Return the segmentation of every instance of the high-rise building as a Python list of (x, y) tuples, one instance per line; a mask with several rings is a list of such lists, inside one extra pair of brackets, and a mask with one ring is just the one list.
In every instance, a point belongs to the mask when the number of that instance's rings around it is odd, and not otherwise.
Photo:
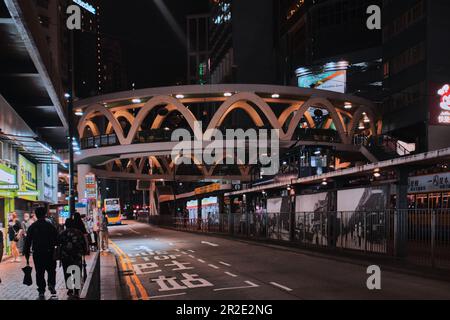
[(448, 138), (450, 134), (450, 108), (448, 84), (450, 84), (450, 65), (448, 61), (450, 50), (448, 45), (442, 45), (448, 38), (448, 30), (450, 30), (450, 20), (447, 15), (450, 10), (450, 2), (445, 0), (404, 0), (400, 1), (384, 1), (383, 16), (383, 54), (384, 88), (386, 95), (383, 109), (384, 131), (389, 134), (408, 142), (415, 143), (419, 151), (434, 150), (448, 146)]
[(381, 5), (382, 0), (321, 0), (317, 1), (307, 0), (283, 0), (276, 3), (278, 34), (276, 38), (277, 66), (277, 80), (280, 84), (316, 88), (355, 94), (368, 98), (376, 102), (381, 101), (382, 91), (382, 40), (381, 31), (367, 29), (367, 8), (371, 5)]
[(210, 14), (199, 14), (197, 15), (191, 15), (187, 16), (187, 50), (188, 54), (187, 67), (187, 84), (204, 84), (208, 82), (209, 72), (208, 68), (209, 62), (209, 38)]
[(211, 24), (209, 37), (210, 49), (210, 56), (209, 67), (211, 83), (253, 83), (270, 84), (275, 82), (274, 31), (274, 9), (273, 0), (249, 0), (243, 1), (221, 0), (211, 0)]
[(101, 68), (99, 75), (100, 83), (101, 90), (98, 91), (103, 94), (127, 90), (128, 84), (124, 55), (122, 48), (122, 44), (120, 40), (107, 36), (102, 35), (100, 43), (101, 47), (100, 52), (101, 52), (100, 56), (99, 65)]

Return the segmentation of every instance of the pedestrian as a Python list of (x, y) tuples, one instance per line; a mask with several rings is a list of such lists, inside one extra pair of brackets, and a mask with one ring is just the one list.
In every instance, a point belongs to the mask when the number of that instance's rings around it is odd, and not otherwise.
[(90, 247), (93, 252), (97, 251), (97, 240), (95, 234), (95, 230), (94, 232), (95, 225), (94, 221), (93, 216), (88, 216), (86, 219), (86, 227), (88, 234), (88, 242)]
[(30, 217), (30, 214), (25, 212), (23, 220), (21, 224), (22, 229), (22, 233), (19, 240), (19, 249), (20, 247), (23, 254), (23, 251), (25, 239), (26, 236), (29, 228), (33, 222)]
[[(60, 259), (63, 268), (66, 285), (68, 291), (67, 294), (70, 299), (78, 299), (79, 297), (81, 286), (81, 276), (83, 265), (83, 257), (86, 253), (87, 243), (84, 235), (77, 224), (74, 219), (68, 219), (65, 226), (66, 228), (58, 237)], [(79, 272), (73, 274), (74, 276), (78, 275), (80, 279), (72, 279), (73, 282), (68, 281), (71, 275), (69, 268), (73, 266), (79, 267)]]
[[(3, 257), (4, 247), (4, 236), (2, 231), (0, 227), (0, 264), (1, 262)], [(2, 282), (1, 277), (0, 279), (0, 285)], [(1, 227), (1, 223), (0, 225)]]
[(18, 244), (23, 234), (22, 226), (17, 217), (17, 213), (13, 211), (10, 215), (8, 231), (9, 240), (11, 244), (11, 252), (13, 256), (13, 262), (21, 262), (20, 254), (18, 248)]
[(33, 252), (33, 260), (36, 273), (36, 281), (38, 288), (39, 300), (44, 300), (46, 288), (45, 273), (47, 271), (48, 283), (48, 288), (52, 296), (56, 296), (56, 269), (55, 250), (57, 246), (57, 230), (51, 223), (46, 220), (47, 210), (43, 206), (35, 209), (36, 216), (38, 220), (30, 226), (25, 242), (24, 253), (28, 266), (31, 249)]
[(109, 232), (108, 227), (109, 223), (108, 218), (105, 212), (103, 210), (100, 223), (100, 230), (101, 246), (101, 250), (105, 251), (109, 251)]

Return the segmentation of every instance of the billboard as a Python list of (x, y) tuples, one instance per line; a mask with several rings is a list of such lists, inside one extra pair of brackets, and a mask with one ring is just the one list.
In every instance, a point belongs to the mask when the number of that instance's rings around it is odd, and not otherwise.
[(446, 172), (444, 173), (440, 173), (432, 175), (421, 176), (411, 177), (408, 180), (408, 193), (418, 193), (441, 192), (450, 190), (450, 172)]
[(39, 200), (53, 204), (58, 203), (58, 169), (56, 164), (39, 164), (37, 168), (38, 172), (38, 180)]
[(327, 237), (327, 228), (329, 205), (329, 194), (328, 192), (314, 194), (297, 196), (296, 201), (295, 228), (295, 238), (304, 244), (310, 244), (326, 246), (328, 242)]
[(370, 187), (366, 188), (361, 188), (346, 190), (339, 190), (337, 196), (337, 202), (338, 214), (337, 218), (340, 222), (341, 228), (341, 232), (336, 240), (337, 246), (357, 250), (369, 250), (373, 252), (385, 252), (387, 247), (386, 228), (386, 223), (387, 219), (386, 210), (388, 202), (388, 187)]
[(331, 62), (325, 65), (310, 67), (312, 68), (300, 68), (295, 71), (298, 79), (298, 86), (301, 88), (319, 89), (341, 93), (346, 93), (347, 77), (347, 70), (350, 64), (346, 61), (341, 61), (339, 62)]
[(189, 219), (197, 219), (198, 217), (198, 201), (196, 200), (191, 200), (193, 201), (188, 201), (186, 205), (187, 209), (189, 213)]
[(302, 88), (309, 88), (318, 89), (336, 92), (342, 93), (346, 93), (347, 71), (331, 71), (323, 73), (305, 75), (298, 78), (298, 86)]
[(15, 189), (17, 189), (16, 173), (16, 170), (13, 169), (3, 164), (0, 164), (0, 185), (5, 186), (13, 186), (11, 187), (12, 189), (14, 185), (16, 187)]
[(32, 201), (36, 201), (38, 193), (37, 190), (37, 176), (36, 165), (30, 161), (20, 154), (19, 153), (18, 169), (19, 167), (18, 178), (18, 184), (19, 186), (18, 197), (27, 200)]
[(441, 84), (437, 85), (435, 84), (431, 84), (430, 89), (430, 124), (435, 125), (450, 125), (450, 84)]

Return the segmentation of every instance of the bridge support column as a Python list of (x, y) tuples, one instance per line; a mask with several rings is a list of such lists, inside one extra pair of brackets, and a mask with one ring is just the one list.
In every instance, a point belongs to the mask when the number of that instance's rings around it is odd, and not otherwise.
[(86, 175), (88, 175), (91, 171), (91, 165), (81, 164), (77, 166), (78, 186), (77, 184), (78, 200), (79, 202), (81, 199), (85, 198), (86, 184)]
[(394, 227), (395, 253), (397, 257), (405, 257), (407, 253), (406, 250), (407, 235), (408, 229), (408, 205), (407, 201), (408, 189), (408, 179), (409, 169), (406, 167), (402, 167), (397, 170), (398, 181), (396, 185), (396, 207), (394, 219)]

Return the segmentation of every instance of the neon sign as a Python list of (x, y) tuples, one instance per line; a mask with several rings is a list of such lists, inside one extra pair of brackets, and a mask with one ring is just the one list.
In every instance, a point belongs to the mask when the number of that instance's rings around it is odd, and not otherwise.
[(96, 10), (92, 5), (81, 0), (73, 0), (73, 2), (77, 4), (81, 7), (93, 14), (95, 15), (96, 14)]
[(438, 122), (441, 124), (450, 124), (450, 85), (446, 84), (438, 91), (438, 95), (441, 97), (440, 102), (440, 107), (442, 111), (438, 118)]

